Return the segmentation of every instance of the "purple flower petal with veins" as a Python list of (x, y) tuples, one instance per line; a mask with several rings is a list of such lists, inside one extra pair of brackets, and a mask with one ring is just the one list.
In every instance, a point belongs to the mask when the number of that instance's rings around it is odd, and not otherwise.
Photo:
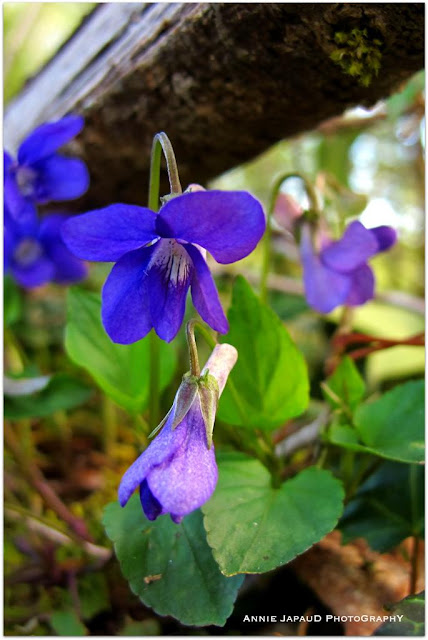
[(215, 285), (202, 252), (206, 248), (218, 262), (229, 263), (242, 259), (253, 251), (265, 231), (265, 220), (261, 204), (248, 192), (193, 191), (169, 199), (157, 214), (146, 208), (122, 204), (116, 204), (69, 219), (63, 226), (62, 236), (68, 248), (79, 258), (100, 261), (117, 261), (104, 286), (102, 316), (105, 329), (114, 343), (129, 344), (142, 338), (153, 328), (162, 339), (168, 342), (175, 337), (183, 321), (187, 292), (191, 289), (193, 302), (201, 317), (215, 330), (225, 334), (228, 330), (228, 323), (221, 306)]

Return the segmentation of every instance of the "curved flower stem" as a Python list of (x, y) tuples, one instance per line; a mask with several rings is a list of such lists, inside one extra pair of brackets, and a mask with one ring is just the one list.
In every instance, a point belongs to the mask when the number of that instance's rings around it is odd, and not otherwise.
[[(195, 319), (191, 321), (192, 323), (193, 333), (196, 328), (200, 332), (209, 346), (214, 349), (218, 343), (217, 342), (206, 328), (205, 326), (201, 324), (198, 320)], [(235, 386), (231, 378), (229, 377), (227, 382), (229, 390), (237, 407), (241, 420), (245, 423), (246, 419), (245, 412)]]
[(198, 377), (200, 377), (201, 372), (200, 367), (197, 348), (194, 331), (197, 320), (193, 319), (187, 323), (186, 328), (186, 336), (188, 347), (189, 352), (190, 370), (191, 375)]
[(182, 192), (175, 155), (170, 141), (166, 133), (160, 132), (154, 137), (152, 146), (149, 191), (149, 200), (148, 207), (154, 211), (158, 211), (159, 205), (160, 173), (161, 159), (161, 152), (163, 152), (166, 161), (171, 193), (174, 194), (181, 194)]
[(274, 183), (272, 188), (267, 212), (266, 229), (263, 245), (263, 257), (262, 272), (260, 284), (260, 297), (263, 303), (267, 303), (267, 284), (270, 267), (271, 257), (271, 237), (272, 233), (271, 224), (272, 217), (276, 201), (283, 183), (290, 178), (297, 178), (303, 181), (308, 198), (310, 202), (311, 210), (317, 215), (319, 215), (319, 210), (318, 201), (315, 190), (307, 178), (298, 173), (289, 172), (279, 176)]
[(338, 365), (346, 347), (338, 341), (338, 337), (344, 335), (348, 334), (352, 331), (352, 327), (354, 314), (354, 308), (344, 305), (342, 310), (342, 314), (335, 332), (331, 340), (330, 353), (326, 359), (324, 367), (326, 376), (331, 376)]
[[(352, 480), (347, 486), (345, 485), (345, 501), (344, 499), (345, 506), (354, 497), (359, 488), (378, 468), (382, 464), (380, 457), (374, 460), (370, 454), (362, 458), (361, 463), (361, 467)], [(355, 455), (353, 461), (355, 460)]]
[(152, 330), (149, 337), (150, 341), (150, 367), (149, 400), (149, 422), (153, 424), (158, 424), (160, 413), (160, 386), (159, 339), (154, 330)]
[(210, 331), (199, 321), (193, 318), (192, 322), (193, 330), (197, 329), (199, 333), (203, 336), (208, 346), (214, 349), (218, 343), (212, 335)]
[[(166, 133), (162, 132), (156, 134), (153, 140), (151, 158), (148, 201), (148, 206), (152, 211), (157, 212), (159, 208), (160, 186), (161, 152), (165, 156), (170, 184), (171, 193), (180, 194), (182, 191), (178, 175), (177, 165), (173, 149), (170, 141)], [(149, 402), (149, 420), (154, 424), (159, 423), (159, 388), (160, 384), (159, 347), (159, 340), (153, 329), (150, 334), (150, 379)]]

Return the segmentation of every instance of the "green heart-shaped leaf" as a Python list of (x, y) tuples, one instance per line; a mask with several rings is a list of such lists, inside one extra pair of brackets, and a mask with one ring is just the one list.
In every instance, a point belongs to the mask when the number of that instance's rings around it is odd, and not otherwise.
[(354, 415), (355, 426), (343, 425), (332, 425), (325, 435), (326, 439), (332, 444), (361, 453), (369, 453), (387, 459), (410, 463), (424, 463), (424, 381), (412, 381), (396, 387), (374, 402), (361, 404), (357, 409)]
[(234, 389), (228, 383), (220, 400), (218, 414), (219, 418), (230, 424), (253, 428), (274, 429), (290, 418), (299, 415), (306, 409), (309, 399), (309, 383), (306, 365), (303, 357), (275, 312), (261, 302), (243, 277), (238, 277), (234, 283), (232, 303), (228, 313), (230, 331), (223, 339), (237, 348), (239, 355), (238, 360), (230, 376)]
[(372, 452), (389, 459), (405, 462), (424, 462), (424, 381), (411, 381), (396, 387), (374, 402), (364, 404), (358, 407), (354, 417), (356, 429), (362, 443)]
[(196, 511), (185, 517), (179, 525), (173, 523), (169, 516), (162, 516), (152, 523), (143, 514), (138, 496), (134, 495), (124, 509), (117, 503), (111, 503), (106, 507), (103, 520), (107, 534), (112, 541), (124, 576), (128, 581), (133, 592), (147, 605), (151, 607), (160, 615), (171, 615), (184, 624), (199, 626), (213, 625), (223, 626), (232, 611), (239, 587), (242, 583), (243, 577), (227, 578), (220, 572), (207, 543), (200, 511)]
[(413, 465), (391, 462), (385, 462), (359, 489), (356, 495), (347, 506), (339, 526), (343, 533), (345, 543), (357, 537), (362, 537), (366, 538), (371, 548), (382, 553), (398, 545), (401, 541), (410, 536), (423, 537), (424, 523), (424, 468), (420, 465)]
[(263, 573), (288, 562), (320, 540), (334, 528), (342, 511), (343, 491), (342, 485), (330, 472), (313, 467), (306, 469), (277, 488), (272, 487), (270, 474), (260, 462), (241, 454), (222, 454), (219, 460), (219, 481), (212, 498), (203, 507), (205, 525), (208, 541), (223, 573), (230, 576), (239, 573)]
[[(425, 591), (418, 594), (413, 594), (388, 608), (391, 620), (382, 625), (375, 631), (374, 636), (385, 636), (392, 637), (396, 636), (405, 637), (414, 636), (425, 637)], [(399, 618), (400, 614), (403, 617)]]

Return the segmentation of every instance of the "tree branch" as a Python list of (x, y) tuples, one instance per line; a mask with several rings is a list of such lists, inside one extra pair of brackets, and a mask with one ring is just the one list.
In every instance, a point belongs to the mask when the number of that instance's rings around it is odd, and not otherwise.
[[(5, 145), (11, 152), (34, 126), (46, 120), (59, 118), (69, 112), (82, 113), (86, 119), (86, 127), (72, 149), (88, 162), (92, 179), (90, 191), (77, 208), (103, 206), (112, 201), (143, 203), (146, 195), (151, 142), (155, 133), (164, 129), (170, 137), (177, 155), (183, 185), (206, 181), (262, 152), (279, 140), (313, 128), (355, 104), (370, 105), (394, 91), (408, 77), (424, 65), (424, 5), (417, 3), (125, 3), (101, 3), (52, 60), (28, 85), (7, 109), (4, 128)], [(335, 34), (355, 29), (367, 31), (369, 40), (381, 40), (381, 68), (369, 87), (362, 86), (357, 79), (345, 73), (330, 57), (337, 45)]]

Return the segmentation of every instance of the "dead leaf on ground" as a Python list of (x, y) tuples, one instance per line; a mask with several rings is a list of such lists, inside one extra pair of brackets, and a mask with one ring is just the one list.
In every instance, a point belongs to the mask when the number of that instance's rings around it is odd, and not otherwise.
[[(411, 549), (412, 539), (407, 539), (393, 552), (386, 554), (377, 553), (370, 548), (365, 540), (359, 539), (347, 545), (341, 545), (341, 532), (335, 531), (325, 537), (322, 541), (294, 560), (292, 566), (298, 577), (310, 587), (324, 604), (337, 616), (382, 616), (387, 613), (383, 605), (399, 601), (409, 595), (410, 573), (410, 563), (408, 559)], [(345, 634), (349, 636), (370, 636), (382, 622), (366, 622), (350, 620), (344, 623)], [(417, 582), (417, 592), (424, 589), (424, 546), (421, 542), (419, 552), (419, 574)]]

